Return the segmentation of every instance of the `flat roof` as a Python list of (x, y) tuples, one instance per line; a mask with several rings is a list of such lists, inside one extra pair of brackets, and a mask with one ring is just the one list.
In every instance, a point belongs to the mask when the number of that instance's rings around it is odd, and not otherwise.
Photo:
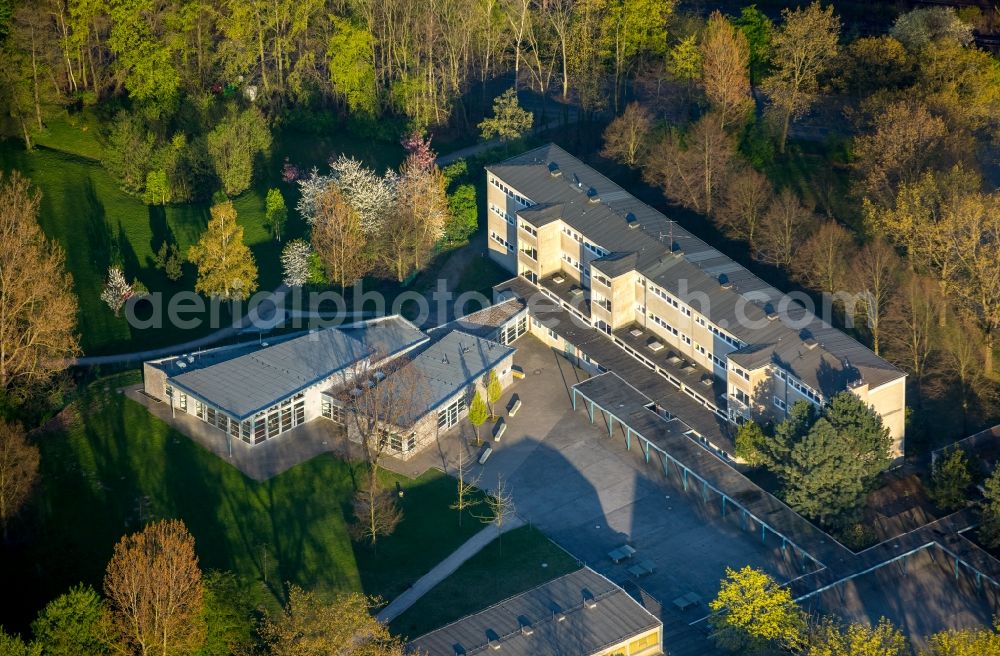
[(587, 566), (496, 604), (422, 636), (409, 643), (410, 650), (430, 656), (447, 656), (483, 654), (497, 652), (508, 656), (552, 656), (568, 654), (587, 656), (662, 626), (662, 622), (618, 586)]
[[(748, 346), (756, 346), (753, 358), (743, 358), (743, 352), (731, 356), (754, 368), (769, 363), (780, 366), (823, 395), (830, 396), (859, 378), (873, 388), (904, 377), (904, 373), (846, 334), (816, 317), (791, 297), (768, 284), (661, 213), (641, 201), (555, 144), (551, 143), (485, 168), (538, 205), (517, 212), (524, 220), (542, 225), (560, 218), (589, 241), (611, 252), (594, 262), (598, 268), (616, 276), (628, 264), (654, 284), (691, 303), (695, 309)], [(770, 322), (767, 312), (786, 308), (786, 317)], [(810, 349), (805, 342), (811, 338), (819, 345)]]
[(379, 359), (399, 353), (429, 340), (427, 336), (405, 319), (396, 315), (339, 328), (327, 328), (210, 365), (185, 372), (174, 365), (167, 369), (171, 383), (238, 419), (244, 419), (345, 369), (373, 354)]
[(443, 335), (452, 330), (458, 330), (473, 335), (489, 339), (495, 337), (499, 328), (527, 309), (524, 302), (516, 298), (510, 298), (465, 315), (449, 322), (429, 329), (427, 333), (433, 338)]

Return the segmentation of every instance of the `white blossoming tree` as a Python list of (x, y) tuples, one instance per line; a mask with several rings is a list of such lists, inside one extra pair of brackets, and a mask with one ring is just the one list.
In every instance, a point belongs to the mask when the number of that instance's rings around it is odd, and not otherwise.
[(133, 288), (126, 279), (121, 268), (112, 265), (108, 270), (108, 276), (103, 290), (100, 297), (113, 311), (116, 317), (119, 315), (121, 309), (128, 300), (133, 294)]
[(281, 256), (281, 261), (283, 269), (283, 282), (290, 287), (300, 287), (305, 285), (310, 277), (310, 258), (312, 254), (312, 249), (309, 243), (301, 239), (296, 239), (287, 243), (283, 249)]
[(387, 170), (386, 174), (380, 177), (372, 170), (365, 167), (356, 159), (341, 154), (338, 158), (330, 163), (333, 179), (361, 220), (363, 231), (370, 236), (378, 233), (386, 218), (393, 210), (396, 196), (397, 176), (393, 171)]

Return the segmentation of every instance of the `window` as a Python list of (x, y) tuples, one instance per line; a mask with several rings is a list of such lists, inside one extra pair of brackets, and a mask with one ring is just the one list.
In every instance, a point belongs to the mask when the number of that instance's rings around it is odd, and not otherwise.
[(736, 387), (732, 387), (732, 394), (735, 399), (747, 406), (750, 402), (750, 398), (748, 394), (742, 390)]
[(659, 635), (658, 631), (639, 638), (629, 643), (628, 648), (628, 653), (633, 654), (660, 644)]
[(254, 444), (258, 444), (261, 443), (267, 439), (266, 426), (266, 419), (262, 412), (254, 418)]
[(205, 416), (205, 421), (210, 424), (216, 424), (216, 410), (211, 407), (206, 407)]
[(735, 374), (747, 381), (751, 380), (750, 379), (749, 373), (745, 370), (734, 364), (732, 364), (731, 369)]
[(783, 411), (786, 409), (786, 402), (781, 399), (777, 397), (774, 397), (774, 405), (778, 408)]
[(685, 344), (690, 345), (692, 344), (692, 340), (689, 336), (685, 334), (686, 335), (681, 335), (681, 339)]
[(537, 230), (532, 226), (525, 221), (521, 221), (519, 227), (533, 237), (537, 237)]
[(196, 416), (203, 420), (205, 419), (205, 408), (204, 404), (196, 400), (195, 403), (195, 412)]
[(533, 261), (537, 261), (538, 257), (537, 249), (530, 247), (525, 246), (520, 249), (521, 253)]
[(491, 231), (491, 239), (497, 243), (505, 247), (508, 252), (514, 252), (514, 246), (501, 236), (494, 231)]
[(697, 343), (694, 344), (695, 351), (703, 355), (707, 355), (706, 349), (701, 345)]
[(182, 393), (179, 396), (179, 409), (185, 412), (189, 411), (188, 410), (188, 398), (186, 394)]
[(463, 395), (448, 406), (438, 412), (438, 425), (439, 429), (447, 429), (455, 425), (466, 409), (466, 401)]
[(611, 287), (611, 281), (605, 276), (601, 274), (594, 275), (594, 277), (598, 282), (605, 286)]
[(501, 208), (491, 203), (490, 208), (494, 213), (505, 220), (511, 226), (515, 225), (514, 217)]

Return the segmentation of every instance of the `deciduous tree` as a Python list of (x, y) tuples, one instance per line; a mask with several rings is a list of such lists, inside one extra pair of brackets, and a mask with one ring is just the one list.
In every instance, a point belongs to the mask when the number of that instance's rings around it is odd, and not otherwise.
[(190, 246), (187, 258), (198, 267), (198, 277), (195, 288), (199, 293), (226, 300), (242, 300), (248, 298), (257, 288), (257, 269), (253, 255), (243, 240), (243, 227), (238, 224), (236, 212), (231, 200), (211, 207), (211, 217), (207, 229), (197, 244)]
[(727, 236), (746, 242), (752, 256), (756, 256), (760, 245), (760, 230), (765, 214), (773, 199), (773, 190), (770, 182), (765, 175), (750, 167), (744, 167), (735, 171), (722, 189), (720, 202), (716, 214), (718, 224)]
[(763, 81), (763, 87), (778, 113), (780, 126), (779, 151), (784, 153), (790, 124), (792, 120), (804, 114), (812, 104), (819, 87), (819, 76), (825, 73), (837, 54), (840, 28), (840, 19), (833, 14), (833, 5), (822, 8), (818, 1), (813, 1), (808, 7), (782, 10), (783, 23), (773, 34), (773, 73)]
[(793, 264), (793, 269), (798, 278), (814, 289), (831, 294), (842, 290), (847, 277), (848, 267), (848, 260), (854, 247), (853, 239), (850, 232), (835, 220), (831, 219), (822, 222), (817, 230), (803, 243)]
[(995, 626), (970, 629), (950, 629), (936, 633), (928, 638), (926, 649), (920, 652), (920, 656), (981, 656), (987, 654), (1000, 652), (1000, 633)]
[(622, 115), (617, 117), (608, 125), (603, 134), (603, 140), (604, 146), (601, 154), (629, 167), (635, 168), (640, 164), (647, 149), (650, 135), (653, 125), (652, 116), (648, 109), (636, 102), (627, 105)]
[(288, 215), (286, 204), (280, 190), (272, 188), (268, 190), (265, 201), (265, 221), (277, 241), (281, 242), (281, 237)]
[(718, 10), (710, 15), (701, 44), (702, 78), (707, 98), (713, 110), (719, 116), (720, 126), (724, 129), (734, 123), (739, 123), (752, 107), (749, 74), (749, 49), (745, 35), (740, 31)]
[(213, 161), (216, 173), (222, 183), (225, 193), (230, 197), (238, 195), (250, 187), (256, 157), (270, 148), (271, 142), (271, 134), (263, 113), (256, 107), (251, 107), (239, 112), (232, 112), (207, 134), (208, 151)]
[(811, 209), (804, 206), (794, 191), (786, 187), (775, 196), (764, 215), (759, 230), (760, 236), (758, 256), (764, 262), (791, 269), (797, 250), (808, 237), (814, 227), (816, 219)]
[(498, 546), (502, 555), (502, 535), (505, 529), (516, 515), (516, 508), (512, 491), (499, 474), (496, 488), (486, 495), (484, 502), (489, 511), (485, 514), (478, 517), (485, 524), (491, 524), (496, 527)]
[(713, 114), (706, 114), (690, 127), (687, 133), (672, 132), (652, 148), (647, 161), (644, 176), (648, 182), (661, 188), (670, 199), (694, 211), (712, 215), (715, 199), (730, 173), (730, 165), (735, 152), (733, 140), (721, 127), (719, 118)]
[(379, 538), (393, 534), (403, 516), (392, 491), (373, 486), (371, 479), (367, 478), (354, 495), (353, 508), (355, 523), (351, 525), (351, 533), (356, 540), (369, 542), (372, 548), (376, 548)]
[(372, 612), (380, 604), (377, 599), (354, 593), (339, 594), (330, 602), (322, 601), (315, 593), (305, 591), (294, 585), (289, 585), (288, 600), (282, 612), (275, 617), (266, 617), (261, 628), (261, 635), (273, 656), (327, 656), (334, 654), (341, 656), (404, 656), (404, 646), (400, 639), (391, 635), (387, 627), (376, 620)]
[(891, 301), (897, 290), (901, 271), (899, 259), (892, 247), (880, 239), (876, 239), (863, 247), (852, 260), (851, 268), (854, 286), (861, 293), (861, 301), (853, 311), (861, 313), (861, 317), (865, 322), (872, 341), (872, 348), (876, 355), (880, 354), (883, 321), (889, 310)]
[(1000, 468), (996, 468), (984, 484), (984, 497), (981, 510), (981, 521), (979, 529), (979, 537), (987, 547), (994, 548), (1000, 546)]
[(38, 644), (42, 645), (45, 656), (78, 656), (84, 654), (91, 656), (103, 656), (111, 653), (110, 639), (104, 619), (105, 605), (99, 594), (91, 587), (79, 584), (47, 604), (32, 624), (32, 631)]
[(104, 592), (109, 604), (113, 628), (132, 653), (147, 655), (168, 656), (188, 654), (198, 649), (205, 640), (205, 627), (203, 617), (203, 585), (193, 538), (181, 520), (163, 520), (147, 526), (140, 532), (124, 536), (116, 546), (104, 579)]
[(15, 171), (8, 176), (0, 175), (0, 392), (21, 401), (53, 380), (79, 352), (79, 342), (76, 334), (78, 309), (71, 276), (65, 272), (65, 256), (62, 248), (45, 237), (37, 222), (40, 194), (31, 190), (28, 180)]
[[(463, 453), (459, 458), (458, 467), (458, 475), (456, 495), (456, 501), (449, 507), (458, 512), (458, 523), (461, 527), (463, 516), (468, 509), (480, 504), (482, 500), (476, 496), (476, 487), (479, 483), (479, 478), (478, 476), (470, 481), (466, 479), (466, 457)], [(474, 423), (477, 429), (477, 441), (478, 439), (478, 425)], [(471, 405), (470, 407), (470, 422), (471, 420)], [(480, 403), (482, 406), (482, 401), (480, 397)]]
[(120, 267), (112, 266), (108, 270), (108, 275), (103, 289), (100, 295), (101, 300), (113, 311), (116, 317), (119, 316), (120, 310), (133, 295), (133, 287), (126, 279)]
[(907, 656), (911, 653), (906, 637), (886, 619), (882, 618), (874, 627), (859, 623), (845, 624), (827, 616), (819, 620), (810, 630), (808, 640), (808, 648), (803, 652), (803, 656)]
[(4, 538), (8, 537), (8, 523), (21, 509), (27, 500), (38, 478), (39, 472), (40, 452), (36, 446), (28, 442), (20, 426), (0, 420), (0, 523), (2, 523)]
[(470, 404), (468, 416), (470, 422), (474, 428), (476, 436), (477, 444), (481, 442), (480, 433), (480, 427), (485, 423), (489, 416), (490, 412), (479, 390), (477, 389)]
[(301, 239), (296, 239), (286, 243), (282, 251), (281, 258), (283, 274), (283, 283), (291, 287), (301, 287), (310, 281), (310, 259), (313, 251), (309, 243)]
[(788, 589), (781, 586), (765, 572), (747, 566), (738, 571), (726, 567), (726, 578), (722, 580), (719, 593), (708, 605), (716, 614), (710, 618), (714, 638), (718, 644), (734, 651), (762, 649), (772, 647), (795, 649), (804, 645), (805, 619), (803, 613), (795, 604)]

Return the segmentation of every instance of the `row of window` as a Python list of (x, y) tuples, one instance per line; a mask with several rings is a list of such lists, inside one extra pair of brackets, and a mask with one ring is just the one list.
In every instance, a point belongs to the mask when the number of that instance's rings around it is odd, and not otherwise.
[(742, 368), (736, 365), (731, 363), (730, 368), (735, 374), (743, 379), (748, 382), (750, 381), (750, 377), (749, 372)]
[(490, 210), (496, 214), (501, 218), (503, 218), (506, 222), (512, 226), (515, 225), (515, 218), (503, 209), (491, 203), (490, 206)]
[(530, 200), (516, 193), (506, 185), (493, 176), (491, 174), (490, 179), (490, 184), (499, 189), (510, 198), (524, 207), (528, 207), (532, 204)]
[(520, 228), (526, 232), (533, 237), (537, 237), (537, 230), (531, 225), (524, 221), (520, 221)]
[(603, 257), (610, 252), (588, 241), (578, 233), (567, 226), (563, 226), (562, 232), (584, 246), (584, 248), (599, 257)]
[(501, 245), (505, 247), (508, 252), (514, 252), (514, 245), (509, 242), (503, 237), (494, 231), (491, 231), (490, 236), (492, 240)]
[[(305, 422), (304, 401), (304, 393), (300, 392), (294, 396), (284, 400), (272, 407), (257, 414), (251, 419), (240, 421), (228, 415), (222, 411), (195, 398), (193, 400), (193, 414), (203, 421), (249, 444), (258, 444), (268, 439), (273, 438)], [(189, 412), (189, 399), (186, 393), (178, 393), (177, 408), (186, 413)], [(172, 386), (167, 386), (166, 390), (168, 397), (173, 397), (175, 392)]]
[(808, 386), (800, 382), (793, 377), (782, 370), (778, 369), (774, 374), (781, 380), (787, 380), (788, 386), (817, 404), (822, 404), (822, 398), (820, 394)]

